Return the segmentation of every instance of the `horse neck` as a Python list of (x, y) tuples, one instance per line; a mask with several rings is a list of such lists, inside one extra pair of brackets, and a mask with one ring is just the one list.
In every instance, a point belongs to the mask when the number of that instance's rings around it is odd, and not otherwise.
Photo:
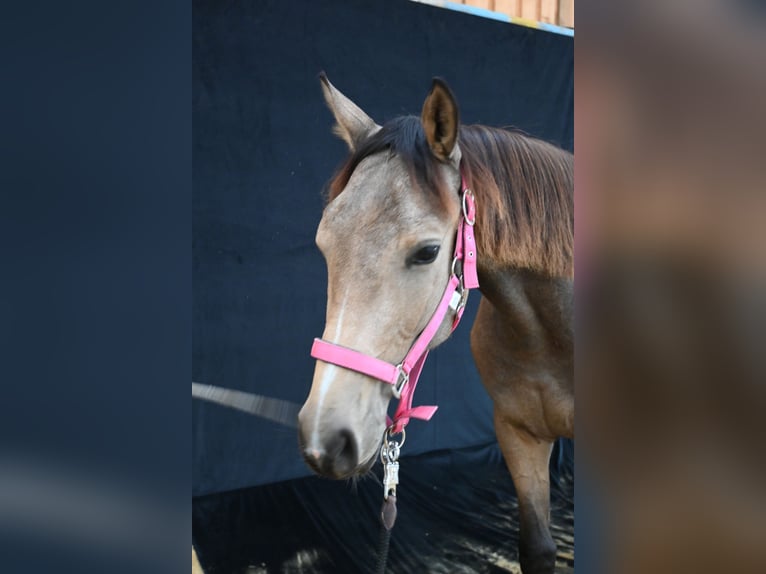
[(561, 349), (572, 347), (573, 333), (573, 282), (570, 278), (560, 277), (551, 277), (539, 272), (514, 267), (498, 268), (479, 265), (479, 273), (480, 291), (496, 312), (506, 336), (512, 339), (522, 347), (529, 347), (543, 342), (550, 343)]

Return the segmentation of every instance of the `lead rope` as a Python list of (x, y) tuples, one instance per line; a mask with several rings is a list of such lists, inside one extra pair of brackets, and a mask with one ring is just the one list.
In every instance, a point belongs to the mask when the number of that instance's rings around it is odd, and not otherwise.
[(391, 533), (391, 531), (385, 527), (385, 525), (381, 523), (380, 536), (377, 555), (378, 555), (377, 563), (375, 573), (378, 574), (385, 574), (385, 570), (387, 562)]
[[(399, 455), (406, 438), (404, 427), (400, 433), (393, 431), (393, 425), (388, 428), (384, 434), (380, 455), (384, 470), (383, 486), (384, 492), (384, 500), (381, 510), (381, 523), (376, 574), (384, 574), (387, 562), (391, 531), (397, 518), (396, 491), (399, 480)], [(401, 442), (397, 441), (394, 437), (401, 433)]]

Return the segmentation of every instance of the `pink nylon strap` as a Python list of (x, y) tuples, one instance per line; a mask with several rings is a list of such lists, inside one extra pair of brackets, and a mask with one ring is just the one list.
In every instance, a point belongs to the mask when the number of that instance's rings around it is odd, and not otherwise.
[(476, 212), (475, 201), (473, 193), (467, 186), (464, 175), (461, 172), (461, 184), (463, 192), (462, 202), (464, 211), (464, 216), (461, 220), (458, 232), (458, 240), (462, 239), (462, 246), (465, 252), (462, 254), (463, 268), (463, 275), (464, 287), (470, 289), (479, 287), (476, 265), (476, 260), (477, 252), (475, 240), (473, 222), (475, 222)]
[[(428, 347), (446, 316), (452, 297), (460, 282), (456, 276), (452, 275), (441, 299), (433, 315), (412, 346), (399, 367), (376, 358), (315, 337), (311, 352), (311, 356), (322, 361), (340, 366), (366, 375), (395, 386), (403, 373), (409, 378), (409, 384), (404, 385), (394, 419), (398, 433), (411, 418), (430, 420), (438, 407), (433, 406), (412, 408), (412, 401), (417, 383), (428, 352)], [(458, 325), (459, 317), (452, 324), (452, 331)], [(462, 307), (458, 313), (462, 317)]]
[(415, 364), (410, 374), (410, 384), (405, 386), (401, 395), (400, 401), (395, 412), (393, 420), (389, 419), (387, 421), (388, 426), (392, 428), (392, 433), (396, 434), (401, 432), (409, 422), (411, 418), (416, 418), (422, 420), (430, 420), (438, 408), (437, 406), (421, 406), (413, 408), (412, 403), (416, 386), (421, 372), (428, 354), (427, 350)]
[[(428, 347), (442, 323), (451, 305), (453, 296), (461, 285), (461, 278), (456, 275), (453, 268), (450, 278), (440, 301), (430, 320), (415, 341), (399, 366), (330, 342), (315, 337), (311, 352), (311, 357), (355, 371), (392, 385), (402, 384), (400, 400), (394, 415), (393, 421), (387, 417), (388, 424), (394, 433), (401, 432), (411, 418), (429, 420), (439, 407), (433, 406), (411, 407), (417, 383), (428, 353)], [(461, 170), (461, 206), (462, 211), (456, 235), (454, 258), (462, 263), (462, 288), (467, 289), (479, 287), (476, 267), (476, 247), (473, 229), (476, 213), (475, 203), (472, 191), (468, 188)], [(459, 304), (452, 326), (453, 332), (459, 323), (465, 307)]]
[(315, 337), (311, 352), (311, 356), (325, 362), (341, 366), (393, 385), (399, 379), (399, 372), (396, 366), (376, 358), (323, 340)]
[(403, 369), (409, 376), (415, 365), (427, 351), (429, 345), (442, 323), (447, 313), (452, 296), (456, 290), (460, 282), (456, 276), (452, 274), (441, 300), (428, 323), (411, 347), (402, 363)]

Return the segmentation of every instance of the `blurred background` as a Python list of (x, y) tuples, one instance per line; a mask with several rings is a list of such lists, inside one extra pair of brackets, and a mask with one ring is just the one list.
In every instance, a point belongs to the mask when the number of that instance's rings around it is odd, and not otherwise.
[(578, 41), (576, 55), (576, 174), (577, 308), (578, 486), (578, 540), (586, 546), (580, 557), (595, 559), (585, 572), (653, 573), (766, 572), (766, 470), (763, 457), (766, 404), (766, 369), (764, 349), (766, 255), (765, 66), (764, 4), (756, 2), (653, 2), (578, 2)]

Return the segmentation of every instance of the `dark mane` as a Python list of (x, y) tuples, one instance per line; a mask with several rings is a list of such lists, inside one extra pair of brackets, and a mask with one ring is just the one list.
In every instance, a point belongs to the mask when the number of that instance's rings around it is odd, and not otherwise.
[(574, 198), (573, 155), (552, 145), (521, 133), (476, 125), (461, 127), (458, 140), (462, 154), (462, 164), (468, 184), (476, 195), (477, 211), (476, 239), (480, 257), (489, 257), (496, 265), (528, 268), (553, 276), (574, 276)]
[[(460, 127), (458, 141), (462, 154), (462, 166), (468, 185), (475, 192), (477, 208), (476, 240), (481, 259), (496, 266), (527, 268), (553, 276), (573, 276), (574, 226), (573, 155), (550, 144), (515, 131), (473, 125)], [(404, 116), (388, 122), (377, 132), (360, 144), (330, 182), (327, 195), (329, 202), (339, 195), (346, 186), (354, 170), (364, 158), (386, 150), (404, 161), (419, 189), (444, 206), (449, 194), (458, 191), (447, 189), (440, 175), (439, 163), (428, 147), (420, 118), (413, 116)]]

